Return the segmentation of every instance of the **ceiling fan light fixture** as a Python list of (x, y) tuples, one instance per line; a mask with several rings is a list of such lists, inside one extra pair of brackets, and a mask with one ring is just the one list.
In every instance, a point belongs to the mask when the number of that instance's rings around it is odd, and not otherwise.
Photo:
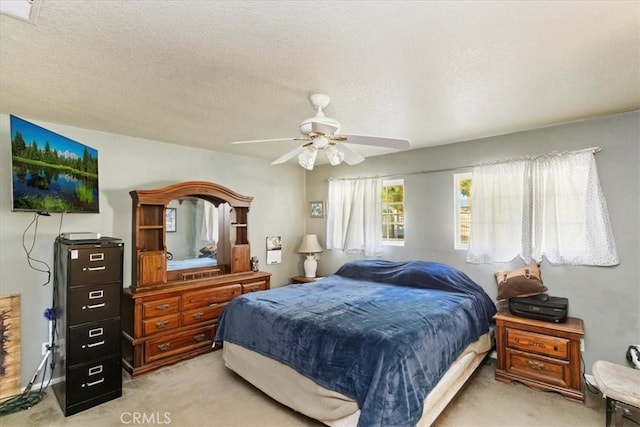
[(317, 155), (317, 148), (312, 145), (308, 145), (298, 156), (298, 161), (299, 165), (308, 170), (312, 170), (314, 166)]
[(341, 164), (344, 159), (345, 156), (343, 152), (338, 149), (334, 144), (331, 144), (326, 147), (325, 152), (328, 159), (331, 165), (335, 166)]

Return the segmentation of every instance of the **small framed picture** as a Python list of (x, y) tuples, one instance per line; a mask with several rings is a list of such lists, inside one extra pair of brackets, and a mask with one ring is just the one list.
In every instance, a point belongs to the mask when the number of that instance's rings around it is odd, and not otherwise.
[(176, 216), (177, 214), (176, 212), (176, 208), (166, 208), (166, 232), (176, 232), (176, 228), (177, 220)]
[(310, 202), (310, 216), (313, 218), (323, 218), (324, 216), (324, 205), (323, 201), (314, 201)]

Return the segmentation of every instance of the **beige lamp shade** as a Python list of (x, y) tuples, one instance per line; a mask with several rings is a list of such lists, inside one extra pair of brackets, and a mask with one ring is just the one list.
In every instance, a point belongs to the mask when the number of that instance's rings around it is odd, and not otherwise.
[(303, 236), (301, 244), (298, 250), (299, 253), (305, 253), (309, 254), (322, 252), (322, 248), (320, 245), (316, 234), (308, 234)]

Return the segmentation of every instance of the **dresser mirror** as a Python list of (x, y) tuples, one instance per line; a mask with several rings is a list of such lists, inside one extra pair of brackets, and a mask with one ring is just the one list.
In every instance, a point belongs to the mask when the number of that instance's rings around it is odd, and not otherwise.
[[(218, 244), (224, 246), (225, 242), (220, 242), (220, 237), (225, 235), (221, 231), (223, 225), (224, 212), (228, 211), (228, 204), (222, 204), (217, 207), (211, 202), (197, 197), (186, 197), (184, 198), (171, 200), (167, 206), (167, 212), (173, 212), (171, 217), (167, 216), (166, 244), (167, 248), (167, 271), (181, 270), (185, 269), (217, 266), (217, 252)], [(174, 227), (169, 231), (169, 223)]]
[(233, 273), (250, 271), (250, 254), (247, 232), (247, 216), (252, 197), (241, 195), (214, 183), (197, 181), (185, 182), (154, 190), (138, 190), (130, 192), (133, 200), (133, 238), (135, 249), (132, 253), (132, 281), (136, 288), (169, 285), (176, 281), (192, 280)]

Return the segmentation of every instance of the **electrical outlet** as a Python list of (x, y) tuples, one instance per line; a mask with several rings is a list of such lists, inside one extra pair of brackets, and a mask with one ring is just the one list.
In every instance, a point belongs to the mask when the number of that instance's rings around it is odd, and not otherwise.
[(585, 351), (585, 345), (584, 338), (583, 338), (581, 339), (580, 340), (580, 351), (583, 352)]
[(43, 356), (47, 353), (49, 344), (48, 342), (43, 342), (42, 345), (42, 354)]

